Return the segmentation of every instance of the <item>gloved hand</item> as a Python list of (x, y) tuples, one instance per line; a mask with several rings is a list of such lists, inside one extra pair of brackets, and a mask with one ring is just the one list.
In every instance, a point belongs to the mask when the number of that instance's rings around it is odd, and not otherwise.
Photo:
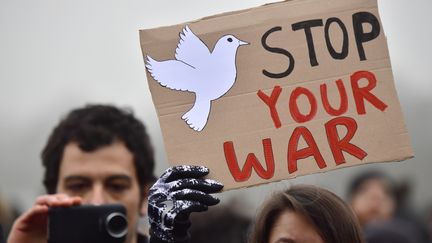
[(190, 226), (189, 216), (191, 212), (199, 212), (207, 210), (208, 206), (218, 204), (220, 200), (208, 194), (220, 191), (224, 186), (220, 183), (213, 180), (200, 178), (210, 173), (207, 167), (200, 166), (178, 166), (167, 169), (155, 184), (150, 188), (148, 203), (148, 213), (150, 225), (150, 243), (173, 243), (188, 242), (189, 238), (188, 229)]

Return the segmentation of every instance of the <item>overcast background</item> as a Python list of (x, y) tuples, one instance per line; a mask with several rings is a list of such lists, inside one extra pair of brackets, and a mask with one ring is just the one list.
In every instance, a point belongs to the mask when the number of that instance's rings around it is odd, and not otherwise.
[[(52, 128), (68, 110), (89, 103), (107, 103), (125, 107), (132, 107), (137, 115), (147, 125), (157, 153), (157, 175), (168, 167), (159, 126), (148, 88), (137, 30), (180, 23), (219, 13), (257, 6), (270, 2), (262, 0), (234, 1), (230, 0), (134, 1), (106, 0), (102, 1), (80, 0), (0, 0), (0, 108), (1, 112), (0, 127), (0, 194), (24, 208), (29, 207), (37, 195), (43, 193), (40, 152)], [(387, 37), (396, 85), (415, 152), (416, 158), (405, 162), (363, 166), (303, 177), (290, 181), (224, 193), (224, 203), (236, 194), (242, 196), (249, 212), (256, 207), (270, 190), (281, 189), (290, 184), (300, 182), (317, 184), (332, 189), (343, 197), (346, 184), (352, 176), (360, 171), (376, 167), (383, 168), (396, 178), (409, 178), (415, 187), (413, 198), (416, 208), (423, 208), (432, 202), (431, 178), (432, 168), (431, 126), (432, 122), (432, 91), (431, 64), (432, 50), (431, 43), (432, 35), (431, 20), (432, 0), (379, 0), (381, 17)]]

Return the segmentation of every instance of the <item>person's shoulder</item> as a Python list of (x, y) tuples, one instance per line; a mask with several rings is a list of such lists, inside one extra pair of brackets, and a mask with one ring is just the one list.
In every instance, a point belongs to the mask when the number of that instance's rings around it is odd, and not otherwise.
[(408, 223), (403, 221), (394, 219), (390, 219), (390, 220), (382, 222), (377, 222), (368, 224), (364, 229), (364, 233), (366, 242), (373, 243), (377, 242), (378, 243), (384, 243), (388, 242), (395, 243), (417, 243), (422, 241), (416, 241), (414, 236), (413, 238), (407, 229)]

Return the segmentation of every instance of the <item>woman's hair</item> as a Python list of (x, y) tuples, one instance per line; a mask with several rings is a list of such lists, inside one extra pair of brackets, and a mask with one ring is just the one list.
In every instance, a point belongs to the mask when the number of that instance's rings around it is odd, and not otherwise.
[(251, 237), (251, 243), (267, 243), (269, 240), (270, 232), (279, 216), (286, 211), (290, 211), (301, 214), (315, 227), (318, 233), (326, 243), (360, 243), (364, 242), (361, 233), (361, 229), (357, 219), (350, 207), (341, 199), (333, 193), (325, 189), (314, 186), (306, 185), (296, 185), (285, 191), (278, 192), (270, 199), (264, 205), (256, 220), (254, 228)]

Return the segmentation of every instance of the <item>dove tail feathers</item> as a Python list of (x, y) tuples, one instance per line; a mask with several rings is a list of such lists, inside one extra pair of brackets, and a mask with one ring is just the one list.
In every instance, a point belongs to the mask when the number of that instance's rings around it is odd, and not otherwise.
[(145, 62), (146, 62), (145, 66), (149, 69), (151, 70), (153, 65), (157, 63), (159, 61), (154, 60), (153, 58), (148, 55), (146, 55), (146, 59)]
[(151, 57), (148, 55), (146, 55), (145, 66), (147, 69), (147, 70), (150, 74), (155, 80), (159, 80), (158, 79), (155, 73), (154, 72), (154, 68), (158, 66), (157, 65), (159, 62), (155, 60)]

